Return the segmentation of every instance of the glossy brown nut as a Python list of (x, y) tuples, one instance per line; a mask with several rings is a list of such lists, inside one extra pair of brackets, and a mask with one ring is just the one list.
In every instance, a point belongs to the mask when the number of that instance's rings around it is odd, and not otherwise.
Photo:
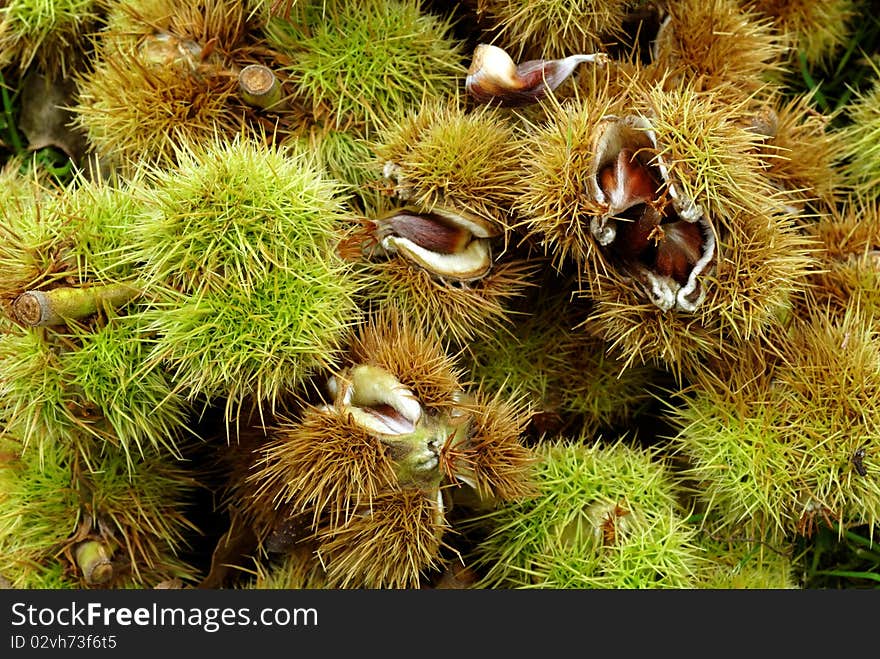
[(622, 258), (626, 260), (637, 260), (645, 251), (654, 246), (654, 237), (662, 219), (658, 211), (649, 205), (643, 203), (643, 207), (631, 209), (639, 214), (635, 220), (617, 219), (617, 235), (612, 245), (613, 250)]
[(609, 210), (615, 213), (624, 211), (635, 205), (654, 201), (659, 195), (659, 183), (648, 167), (641, 162), (631, 148), (622, 148), (613, 164), (603, 168), (599, 173), (599, 183), (608, 200)]
[(681, 221), (663, 225), (663, 238), (658, 242), (656, 259), (654, 269), (658, 274), (672, 278), (681, 285), (686, 284), (692, 267), (700, 258), (704, 241), (700, 227), (692, 223)]
[(447, 218), (437, 213), (426, 212), (418, 213), (405, 209), (400, 209), (377, 221), (378, 229), (381, 236), (388, 235), (393, 235), (407, 239), (428, 250), (443, 254), (451, 254), (463, 250), (473, 237), (472, 233), (463, 226), (456, 225)]

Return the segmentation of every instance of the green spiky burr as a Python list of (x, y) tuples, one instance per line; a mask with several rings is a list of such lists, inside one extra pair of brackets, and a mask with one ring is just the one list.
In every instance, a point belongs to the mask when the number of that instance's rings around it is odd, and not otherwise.
[(288, 149), (265, 146), (244, 139), (206, 144), (181, 151), (175, 169), (151, 169), (152, 184), (144, 198), (147, 210), (133, 243), (133, 258), (142, 264), (142, 275), (154, 298), (145, 314), (147, 332), (154, 337), (151, 356), (170, 370), (177, 385), (187, 398), (227, 399), (228, 420), (242, 402), (272, 403), (296, 387), (315, 369), (330, 367), (339, 355), (346, 332), (359, 318), (355, 297), (362, 284), (352, 265), (337, 254), (337, 244), (344, 234), (346, 213), (338, 184), (325, 176), (309, 152), (294, 145)]
[(171, 168), (149, 167), (146, 173), (150, 183), (140, 191), (145, 212), (132, 238), (138, 252), (130, 259), (141, 264), (141, 275), (147, 286), (166, 284), (186, 295), (224, 291), (234, 285), (246, 290), (256, 287), (270, 272), (286, 271), (336, 248), (348, 215), (336, 181), (323, 174), (312, 154), (301, 145), (284, 148), (261, 145), (244, 139), (180, 145), (177, 165)]
[(880, 137), (880, 68), (875, 65), (874, 70), (873, 84), (860, 92), (856, 92), (853, 99), (844, 107), (843, 111), (848, 120), (840, 135), (843, 142), (843, 148), (838, 163), (842, 170), (847, 187), (851, 188), (856, 195), (869, 197), (876, 196), (880, 187), (880, 147), (878, 141)]
[(513, 122), (498, 110), (485, 106), (468, 112), (460, 99), (428, 100), (404, 118), (384, 129), (370, 147), (376, 155), (376, 169), (388, 183), (389, 191), (403, 203), (412, 203), (429, 210), (437, 206), (469, 212), (502, 227), (511, 226), (511, 205), (519, 197), (521, 172), (520, 155)]
[(743, 8), (738, 0), (716, 0), (712, 2), (702, 2), (698, 0), (686, 0), (667, 4), (665, 15), (652, 46), (652, 55), (658, 70), (669, 76), (673, 84), (690, 84), (702, 90), (714, 89), (733, 98), (750, 96), (761, 90), (770, 82), (779, 79), (782, 73), (786, 47), (769, 19), (758, 12)]
[(599, 430), (633, 422), (634, 417), (650, 403), (659, 373), (656, 369), (640, 365), (626, 368), (606, 352), (606, 344), (576, 327), (580, 321), (566, 296), (555, 296), (549, 300), (533, 295), (530, 315), (516, 318), (510, 332), (473, 343), (469, 352), (471, 377), (490, 390), (517, 391), (528, 397), (539, 425), (546, 422), (551, 427), (568, 428), (577, 427), (584, 436), (593, 438)]
[(791, 531), (795, 522), (793, 512), (783, 519), (782, 502), (792, 503), (791, 483), (788, 477), (784, 482), (780, 476), (793, 460), (785, 458), (785, 442), (773, 428), (783, 422), (769, 409), (749, 410), (748, 417), (734, 400), (714, 401), (707, 395), (689, 403), (674, 419), (683, 426), (677, 439), (694, 465), (690, 475), (700, 480), (698, 495), (713, 502), (712, 512), (724, 518), (724, 532), (738, 531), (765, 533), (778, 540)]
[(0, 362), (3, 366), (2, 385), (3, 396), (2, 417), (4, 425), (23, 439), (26, 444), (34, 440), (38, 445), (45, 441), (58, 441), (76, 431), (77, 420), (66, 405), (67, 393), (60, 372), (54, 363), (55, 352), (52, 348), (53, 339), (44, 340), (42, 330), (19, 332), (14, 329), (0, 337)]
[(854, 298), (845, 313), (819, 308), (806, 319), (794, 317), (786, 334), (775, 337), (772, 346), (779, 356), (778, 365), (769, 368), (765, 358), (742, 363), (738, 377), (718, 378), (697, 388), (694, 397), (686, 397), (669, 416), (678, 430), (675, 443), (691, 465), (687, 474), (698, 486), (697, 494), (724, 532), (778, 540), (796, 535), (809, 536), (820, 526), (874, 524), (880, 511), (880, 492), (870, 475), (874, 469), (873, 456), (878, 444), (878, 388), (880, 384), (880, 356), (876, 341), (876, 324)]
[(852, 20), (856, 12), (856, 2), (852, 0), (741, 0), (740, 4), (748, 9), (762, 14), (768, 17), (788, 48), (788, 61), (796, 63), (802, 58), (809, 66), (821, 65), (830, 61), (838, 50), (844, 46), (853, 29)]
[(149, 344), (138, 338), (144, 327), (138, 316), (113, 316), (93, 328), (71, 327), (69, 331), (35, 328), (7, 332), (0, 340), (0, 357), (4, 370), (0, 385), (5, 398), (0, 413), (7, 427), (28, 442), (40, 446), (46, 441), (74, 442), (86, 453), (94, 452), (92, 444), (96, 439), (117, 447), (128, 455), (140, 453), (148, 447), (160, 448), (173, 454), (178, 454), (177, 444), (189, 423), (190, 407), (174, 390), (172, 381), (165, 373), (148, 365)]
[(386, 309), (378, 312), (353, 340), (345, 369), (335, 372), (327, 384), (331, 399), (327, 404), (307, 406), (301, 413), (270, 428), (268, 441), (255, 449), (250, 471), (231, 485), (232, 496), (251, 522), (263, 551), (271, 554), (281, 531), (295, 542), (312, 540), (331, 587), (405, 588), (418, 586), (426, 574), (446, 564), (441, 549), (447, 546), (450, 522), (447, 518), (452, 491), (467, 487), (475, 498), (486, 501), (519, 499), (531, 492), (531, 454), (519, 441), (529, 415), (518, 400), (480, 390), (466, 391), (453, 361), (433, 336), (424, 332), (417, 322)]
[(823, 208), (833, 206), (844, 180), (836, 165), (845, 146), (838, 131), (831, 130), (829, 126), (833, 116), (820, 113), (814, 105), (815, 91), (784, 100), (779, 96), (768, 100), (763, 107), (757, 110), (751, 127), (758, 132), (764, 131), (767, 137), (764, 147), (768, 164), (767, 175), (780, 189), (797, 193), (788, 203), (808, 214), (810, 209), (817, 206)]
[(4, 395), (1, 413), (5, 424), (25, 442), (72, 441), (88, 454), (96, 437), (128, 452), (139, 453), (147, 446), (162, 447), (176, 454), (176, 443), (187, 424), (189, 407), (175, 391), (168, 376), (147, 364), (149, 348), (136, 307), (142, 289), (130, 258), (132, 233), (141, 207), (133, 192), (134, 184), (114, 184), (77, 177), (65, 190), (36, 197), (11, 218), (10, 234), (14, 239), (4, 244), (4, 269), (21, 273), (6, 279), (7, 315), (17, 323), (0, 337), (3, 371), (0, 382)]
[(64, 234), (63, 222), (57, 214), (43, 214), (44, 201), (52, 194), (36, 183), (17, 174), (10, 176), (8, 169), (5, 178), (8, 182), (2, 189), (9, 192), (8, 201), (0, 211), (0, 275), (2, 279), (0, 286), (0, 296), (7, 312), (13, 300), (24, 291), (40, 285), (47, 276), (57, 275), (62, 278), (71, 272), (69, 265), (62, 263), (60, 243)]
[(793, 544), (785, 543), (778, 546), (772, 544), (742, 540), (726, 540), (705, 535), (700, 537), (698, 545), (706, 551), (707, 565), (701, 577), (693, 587), (698, 588), (716, 590), (720, 589), (791, 590), (800, 588), (795, 569), (795, 550)]
[(84, 173), (77, 173), (69, 185), (54, 198), (50, 209), (51, 215), (63, 218), (66, 231), (64, 235), (65, 251), (62, 261), (73, 273), (71, 281), (80, 284), (90, 282), (105, 284), (127, 282), (136, 288), (140, 275), (140, 264), (132, 261), (130, 254), (131, 244), (143, 211), (143, 204), (138, 192), (144, 182), (136, 176), (121, 178), (111, 176), (106, 180), (99, 178), (88, 178)]
[[(2, 465), (0, 469), (0, 495), (5, 513), (0, 520), (0, 544), (4, 563), (0, 571), (13, 585), (26, 586), (49, 578), (47, 555), (61, 547), (68, 536), (75, 531), (77, 515), (69, 519), (69, 512), (77, 510), (76, 494), (69, 486), (69, 473), (59, 461), (57, 444), (47, 448), (46, 458), (41, 465), (37, 451), (27, 453), (27, 461), (22, 460), (20, 444), (6, 439), (3, 443)], [(55, 563), (55, 577), (64, 582), (72, 581), (57, 573), (62, 571), (61, 564)]]
[(117, 185), (78, 178), (62, 191), (43, 190), (9, 216), (9, 241), (3, 243), (4, 267), (11, 275), (6, 281), (7, 315), (17, 323), (0, 337), (0, 353), (4, 367), (0, 382), (4, 395), (1, 413), (5, 424), (25, 442), (70, 441), (86, 450), (96, 437), (136, 454), (148, 446), (161, 446), (175, 454), (177, 441), (187, 423), (189, 409), (162, 371), (147, 365), (148, 345), (135, 306), (141, 292), (128, 243), (140, 206), (133, 193), (134, 184)]
[(473, 565), (482, 575), (479, 588), (690, 588), (695, 583), (702, 561), (696, 542), (696, 530), (685, 522), (673, 476), (656, 451), (633, 448), (622, 440), (603, 446), (556, 440), (537, 446), (539, 461), (536, 467), (537, 494), (525, 501), (504, 505), (471, 521), (484, 529), (485, 536), (476, 546)]
[(20, 155), (10, 155), (0, 169), (0, 189), (6, 201), (3, 208), (3, 221), (0, 225), (5, 228), (9, 224), (16, 213), (21, 212), (21, 204), (27, 205), (28, 201), (41, 195), (44, 188), (51, 187), (42, 175), (42, 171), (38, 168), (32, 168), (25, 174), (26, 169), (25, 158)]
[(814, 222), (804, 228), (818, 239), (821, 246), (816, 269), (810, 278), (813, 284), (802, 298), (799, 314), (806, 316), (809, 308), (823, 308), (843, 316), (853, 300), (857, 300), (864, 312), (875, 319), (880, 317), (880, 210), (880, 205), (875, 199), (851, 197)]
[(361, 136), (368, 136), (385, 123), (401, 117), (422, 100), (423, 96), (442, 97), (455, 89), (457, 79), (464, 73), (461, 48), (450, 34), (452, 24), (450, 19), (424, 10), (420, 2), (412, 0), (360, 0), (353, 2), (299, 2), (288, 17), (274, 15), (265, 28), (268, 45), (290, 58), (283, 68), (296, 90), (315, 116), (326, 117), (327, 127), (349, 131)]
[(322, 589), (327, 588), (325, 573), (317, 557), (309, 547), (301, 550), (296, 550), (273, 561), (258, 564), (255, 576), (242, 587), (257, 590)]
[(506, 47), (518, 59), (565, 57), (574, 53), (594, 52), (603, 45), (622, 37), (624, 33), (623, 25), (628, 13), (637, 3), (629, 0), (579, 0), (575, 3), (561, 0), (543, 0), (539, 2), (530, 2), (522, 0), (478, 0), (476, 10), (485, 30), (493, 39)]
[(196, 571), (178, 557), (195, 529), (182, 511), (197, 484), (175, 462), (149, 451), (130, 462), (125, 454), (110, 448), (87, 462), (73, 446), (44, 441), (40, 450), (21, 450), (21, 443), (6, 438), (0, 472), (0, 498), (3, 502), (3, 512), (0, 516), (0, 571), (16, 588), (76, 587), (150, 588), (172, 577), (192, 582)]
[(85, 40), (87, 32), (94, 28), (102, 11), (102, 3), (98, 0), (9, 0), (0, 10), (0, 66), (16, 65), (23, 72), (35, 60), (44, 71), (51, 72), (59, 71), (65, 76), (69, 70), (74, 69), (78, 55), (77, 51)]
[(73, 109), (77, 126), (83, 130), (96, 154), (108, 165), (130, 174), (145, 160), (169, 166), (181, 141), (203, 141), (222, 136), (228, 138), (252, 128), (255, 139), (268, 140), (265, 129), (258, 125), (258, 112), (242, 96), (238, 86), (238, 74), (246, 65), (259, 62), (274, 69), (275, 62), (252, 43), (251, 33), (258, 31), (261, 18), (248, 3), (214, 0), (198, 4), (174, 2), (170, 0), (133, 0), (113, 5), (107, 17), (107, 26), (95, 35), (95, 53), (92, 69), (77, 71), (78, 97)]

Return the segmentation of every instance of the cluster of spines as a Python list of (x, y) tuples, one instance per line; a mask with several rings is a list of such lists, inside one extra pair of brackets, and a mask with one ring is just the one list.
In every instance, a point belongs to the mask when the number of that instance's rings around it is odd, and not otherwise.
[(273, 131), (283, 134), (288, 126), (299, 126), (294, 109), (284, 114), (282, 125), (263, 123), (261, 114), (248, 104), (239, 88), (238, 78), (243, 68), (255, 62), (274, 70), (278, 63), (252, 42), (266, 16), (247, 3), (218, 0), (182, 4), (165, 0), (118, 2), (110, 7), (105, 25), (91, 36), (95, 48), (91, 66), (76, 73), (77, 96), (73, 109), (77, 126), (85, 133), (97, 156), (114, 168), (133, 173), (144, 160), (163, 166), (172, 165), (180, 143), (209, 141), (220, 136), (230, 139), (242, 131), (269, 142)]
[[(395, 400), (395, 391), (421, 408), (421, 416), (409, 431), (379, 433), (352, 412), (345, 394), (330, 404), (308, 405), (297, 415), (280, 421), (243, 461), (247, 474), (231, 483), (231, 505), (244, 512), (257, 533), (261, 554), (271, 556), (279, 529), (299, 529), (290, 540), (323, 566), (327, 583), (334, 587), (402, 588), (415, 587), (443, 565), (450, 532), (449, 499), (460, 487), (470, 487), (479, 498), (488, 501), (516, 500), (529, 494), (531, 454), (520, 442), (529, 415), (515, 397), (466, 391), (454, 359), (447, 355), (433, 335), (423, 333), (414, 322), (386, 309), (376, 315), (353, 337), (345, 369), (334, 374), (336, 391), (349, 387), (361, 387), (350, 398), (358, 401), (377, 389), (380, 400)], [(358, 412), (408, 423), (390, 403), (365, 404)], [(355, 383), (354, 368), (368, 374)]]
[(140, 265), (154, 302), (144, 312), (148, 331), (156, 335), (151, 354), (170, 371), (189, 397), (226, 400), (234, 408), (250, 402), (273, 405), (315, 370), (330, 367), (341, 351), (343, 336), (358, 317), (355, 297), (362, 284), (352, 266), (336, 254), (337, 242), (343, 238), (345, 213), (336, 183), (324, 175), (308, 152), (299, 147), (271, 147), (244, 138), (183, 151), (175, 169), (152, 169), (152, 187), (144, 193), (147, 213), (134, 235), (132, 256)]
[(624, 22), (637, 3), (630, 0), (604, 2), (591, 0), (572, 2), (549, 0), (542, 2), (530, 2), (523, 0), (478, 0), (476, 4), (477, 17), (483, 21), (485, 37), (507, 48), (520, 59), (564, 57), (574, 52), (592, 52), (625, 35)]
[(298, 3), (288, 15), (274, 15), (265, 27), (266, 42), (286, 58), (281, 70), (291, 79), (296, 94), (327, 128), (350, 131), (359, 136), (370, 135), (385, 123), (399, 119), (425, 97), (444, 97), (454, 90), (457, 78), (463, 73), (463, 53), (450, 35), (451, 22), (446, 18), (424, 11), (420, 3), (412, 0), (359, 0), (355, 2), (308, 2)]
[(696, 544), (696, 528), (688, 524), (677, 498), (675, 481), (656, 451), (632, 447), (622, 439), (606, 444), (566, 439), (549, 440), (537, 448), (537, 494), (525, 501), (511, 503), (470, 519), (469, 524), (482, 527), (483, 539), (476, 544), (474, 563), (483, 570), (483, 587), (530, 588), (692, 588), (703, 562)]
[(65, 75), (76, 68), (76, 62), (80, 56), (78, 52), (85, 44), (89, 31), (95, 29), (102, 14), (102, 3), (98, 0), (9, 0), (0, 11), (0, 67), (13, 66), (23, 73), (35, 60), (39, 68), (53, 77)]
[(112, 448), (87, 460), (74, 446), (56, 442), (44, 442), (39, 450), (23, 448), (19, 442), (6, 437), (0, 473), (0, 500), (4, 504), (0, 522), (1, 574), (17, 588), (66, 588), (122, 587), (151, 588), (171, 579), (193, 584), (197, 571), (182, 558), (190, 539), (197, 529), (188, 518), (187, 503), (197, 486), (192, 476), (169, 456), (149, 451), (131, 461)]
[[(244, 141), (222, 146), (222, 154), (182, 157), (180, 167), (190, 166), (187, 189), (178, 187), (179, 179), (155, 168), (140, 169), (134, 177), (105, 182), (77, 178), (69, 189), (22, 194), (3, 214), (9, 240), (4, 243), (2, 265), (10, 274), (3, 289), (5, 315), (0, 353), (4, 367), (2, 377), (4, 434), (19, 442), (17, 459), (38, 478), (42, 465), (33, 459), (63, 446), (64, 456), (53, 453), (48, 462), (77, 465), (99, 498), (123, 484), (146, 519), (126, 521), (108, 531), (128, 552), (147, 551), (151, 555), (136, 561), (151, 563), (159, 539), (144, 534), (143, 527), (175, 543), (194, 530), (184, 523), (177, 532), (155, 517), (174, 500), (173, 478), (195, 478), (175, 463), (182, 459), (187, 438), (196, 432), (195, 402), (217, 395), (238, 406), (247, 397), (259, 405), (296, 389), (312, 369), (329, 364), (357, 314), (351, 268), (334, 252), (342, 219), (334, 185), (299, 151), (288, 151)], [(186, 362), (163, 344), (184, 319), (205, 340), (193, 358), (197, 370), (206, 354), (224, 354), (236, 364), (237, 371), (211, 390), (186, 376)], [(252, 360), (246, 338), (253, 332), (248, 320), (262, 313), (252, 292), (268, 289), (271, 301), (283, 293), (285, 304), (267, 309), (286, 336), (277, 345), (290, 346), (287, 353), (266, 345), (255, 346), (261, 357)], [(205, 335), (204, 308), (192, 309), (216, 292), (213, 308), (221, 319), (236, 315), (236, 300), (247, 299), (247, 308), (226, 326), (240, 336)], [(162, 475), (166, 462), (170, 481), (153, 492), (142, 475), (133, 488), (129, 480), (143, 468)], [(317, 344), (309, 345), (309, 326), (302, 330), (301, 314), (309, 301), (299, 293), (318, 291), (310, 308)], [(30, 299), (43, 303), (48, 320), (28, 316)], [(215, 224), (224, 220), (231, 233), (217, 234)], [(232, 186), (219, 191), (213, 185), (224, 179)], [(225, 242), (233, 233), (241, 239), (237, 246)], [(78, 511), (74, 505), (64, 513), (76, 519)], [(217, 363), (204, 369), (217, 375)], [(94, 549), (100, 559), (108, 549)], [(279, 175), (288, 185), (277, 186)], [(151, 497), (149, 505), (137, 497)]]
[(880, 134), (880, 111), (878, 107), (880, 100), (880, 67), (873, 65), (873, 82), (862, 91), (856, 92), (855, 97), (842, 109), (849, 122), (841, 131), (842, 146), (837, 164), (841, 167), (845, 178), (845, 184), (858, 195), (867, 196), (876, 196), (880, 186), (880, 150), (877, 139)]
[[(817, 523), (874, 524), (875, 492), (858, 477), (871, 472), (874, 437), (844, 430), (846, 418), (870, 429), (877, 279), (876, 209), (862, 200), (837, 212), (835, 154), (841, 150), (859, 199), (869, 199), (874, 185), (869, 129), (870, 95), (853, 107), (853, 128), (835, 135), (808, 95), (782, 103), (785, 45), (795, 44), (809, 63), (823, 60), (844, 32), (823, 36), (815, 16), (836, 11), (829, 28), (845, 30), (851, 2), (821, 2), (810, 16), (798, 2), (686, 2), (672, 7), (647, 65), (634, 60), (581, 74), (559, 97), (520, 112), (472, 107), (453, 93), (461, 56), (446, 24), (404, 2), (364, 1), (357, 16), (346, 3), (295, 3), (283, 14), (263, 4), (208, 1), (184, 7), (157, 0), (118, 4), (98, 38), (98, 68), (80, 78), (80, 122), (99, 149), (125, 169), (142, 150), (157, 165), (128, 191), (82, 184), (48, 206), (17, 196), (24, 213), (8, 212), (0, 266), (11, 285), (2, 293), (7, 307), (26, 289), (136, 279), (150, 293), (122, 310), (101, 309), (94, 319), (59, 328), (26, 330), (5, 323), (3, 387), (13, 401), (2, 412), (17, 435), (75, 441), (83, 456), (96, 459), (95, 438), (124, 450), (129, 469), (155, 449), (175, 456), (192, 400), (229, 401), (226, 422), (250, 400), (275, 402), (300, 395), (308, 377), (338, 368), (345, 349), (360, 363), (377, 349), (346, 345), (341, 337), (369, 307), (402, 307), (407, 320), (420, 319), (432, 341), (464, 348), (472, 362), (505, 358), (485, 346), (529, 326), (514, 312), (532, 299), (514, 300), (545, 263), (578, 279), (581, 317), (568, 324), (563, 362), (583, 350), (612, 360), (621, 371), (605, 392), (628, 420), (625, 383), (649, 363), (696, 382), (695, 395), (670, 414), (681, 430), (675, 440), (693, 466), (686, 475), (706, 487), (693, 496), (729, 503), (712, 508), (724, 532), (733, 527), (785, 535), (804, 533)], [(377, 171), (391, 162), (392, 194), (430, 209), (453, 207), (502, 224), (505, 246), (544, 247), (548, 262), (512, 248), (521, 261), (502, 260), (479, 282), (451, 282), (399, 258), (352, 265), (342, 260), (325, 280), (336, 231), (318, 238), (322, 261), (299, 269), (300, 278), (325, 283), (329, 308), (314, 313), (306, 359), (287, 343), (290, 328), (303, 327), (301, 305), (278, 306), (303, 292), (284, 272), (314, 236), (293, 235), (280, 250), (238, 221), (252, 182), (265, 183), (254, 160), (221, 148), (191, 150), (184, 144), (239, 137), (251, 146), (273, 140), (259, 130), (277, 123), (297, 154), (317, 148), (307, 179), (320, 167), (343, 179), (355, 210), (369, 222), (387, 203)], [(655, 162), (683, 200), (700, 206), (714, 235), (718, 259), (705, 278), (707, 296), (697, 312), (663, 311), (646, 299), (644, 287), (595, 241), (588, 222), (604, 210), (587, 194), (592, 142), (606, 116), (640, 116), (653, 141)], [(628, 19), (629, 2), (542, 5), (540, 17), (525, 3), (477, 3), (491, 33), (516, 56), (553, 58), (595, 49)], [(152, 75), (163, 70), (202, 111), (150, 123), (120, 137), (91, 103), (109, 91), (140, 91), (144, 80), (116, 86), (133, 50), (118, 52), (117, 71), (97, 89), (112, 41), (151, 31), (160, 13), (160, 37), (136, 52)], [(416, 585), (413, 573), (364, 572), (386, 554), (382, 516), (366, 516), (320, 535), (333, 584)], [(732, 440), (731, 413), (763, 439), (742, 451), (754, 468), (762, 454), (748, 452), (763, 442), (789, 456), (770, 465), (804, 482), (832, 484), (794, 492), (783, 478), (772, 498), (748, 490), (763, 477), (756, 468), (738, 482), (712, 477), (716, 461)], [(412, 521), (415, 541), (402, 552), (429, 570), (439, 569), (442, 530), (433, 501), (389, 493), (375, 483), (368, 493), (395, 522)], [(290, 94), (274, 113), (249, 106), (230, 83), (237, 67), (256, 59), (272, 64)], [(496, 428), (467, 452), (443, 455), (448, 473), (477, 473), (499, 487), (505, 454), (493, 455)], [(363, 51), (338, 40), (339, 33), (364, 35), (384, 21), (383, 31), (416, 24), (419, 37), (356, 68)], [(812, 419), (831, 439), (809, 434), (818, 458), (808, 466), (791, 447), (792, 437), (761, 416), (773, 405), (784, 418)], [(740, 360), (775, 377), (720, 387), (712, 368), (725, 372)], [(345, 72), (365, 84), (352, 105), (350, 83), (336, 96), (339, 59), (326, 58), (327, 47), (352, 59)], [(847, 352), (841, 379), (809, 377), (832, 362), (835, 347)], [(116, 117), (129, 120), (158, 97), (146, 95), (118, 104)], [(202, 173), (225, 183), (186, 195), (175, 188)], [(289, 582), (306, 583), (319, 574), (291, 562)], [(586, 418), (608, 414), (573, 399), (562, 403)], [(582, 12), (574, 32), (547, 29), (576, 11)], [(261, 320), (251, 342), (234, 330), (254, 315)], [(320, 205), (319, 217), (345, 224), (343, 208)], [(351, 495), (363, 477), (334, 482), (339, 498)], [(483, 426), (510, 425), (517, 414), (500, 410)], [(494, 377), (492, 389), (512, 393), (525, 384)], [(578, 379), (560, 367), (563, 395), (577, 389)], [(222, 167), (202, 167), (213, 159), (249, 175), (244, 183)], [(117, 208), (105, 217), (84, 212), (90, 195), (99, 208)], [(243, 218), (258, 221), (292, 211), (270, 204), (273, 212)], [(267, 39), (273, 51), (254, 49), (249, 33)], [(309, 510), (325, 507), (292, 499), (284, 504)], [(863, 516), (851, 505), (856, 495), (869, 503)], [(476, 397), (492, 408), (501, 399), (486, 392)], [(131, 214), (140, 226), (119, 222), (115, 214)], [(364, 473), (389, 475), (374, 463)], [(410, 378), (416, 389), (430, 373)], [(218, 246), (234, 234), (229, 253)], [(271, 169), (281, 188), (288, 178)], [(273, 502), (260, 500), (271, 519)]]

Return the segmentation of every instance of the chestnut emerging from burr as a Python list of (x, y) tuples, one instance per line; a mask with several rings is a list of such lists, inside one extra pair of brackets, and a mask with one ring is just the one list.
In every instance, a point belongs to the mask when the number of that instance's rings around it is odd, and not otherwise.
[(589, 193), (604, 206), (605, 211), (591, 220), (591, 232), (601, 246), (607, 248), (629, 274), (639, 281), (649, 299), (664, 312), (673, 308), (691, 313), (701, 304), (706, 294), (702, 279), (712, 269), (715, 259), (715, 240), (713, 228), (701, 207), (681, 194), (656, 146), (649, 122), (637, 116), (617, 117), (608, 116), (602, 124), (594, 145), (596, 160)]
[(378, 250), (387, 254), (398, 254), (436, 276), (450, 280), (469, 281), (481, 278), (488, 273), (492, 265), (490, 239), (500, 234), (499, 230), (481, 218), (458, 211), (436, 207), (430, 211), (405, 207), (393, 210), (376, 220), (374, 236)]
[(472, 62), (469, 68), (466, 80), (466, 88), (470, 95), (479, 103), (494, 102), (501, 106), (510, 107), (525, 105), (537, 102), (554, 90), (569, 77), (580, 63), (593, 62), (601, 65), (608, 62), (608, 56), (602, 53), (590, 54), (578, 54), (555, 60), (531, 60), (516, 64), (503, 48), (487, 44), (479, 44), (474, 51)]

